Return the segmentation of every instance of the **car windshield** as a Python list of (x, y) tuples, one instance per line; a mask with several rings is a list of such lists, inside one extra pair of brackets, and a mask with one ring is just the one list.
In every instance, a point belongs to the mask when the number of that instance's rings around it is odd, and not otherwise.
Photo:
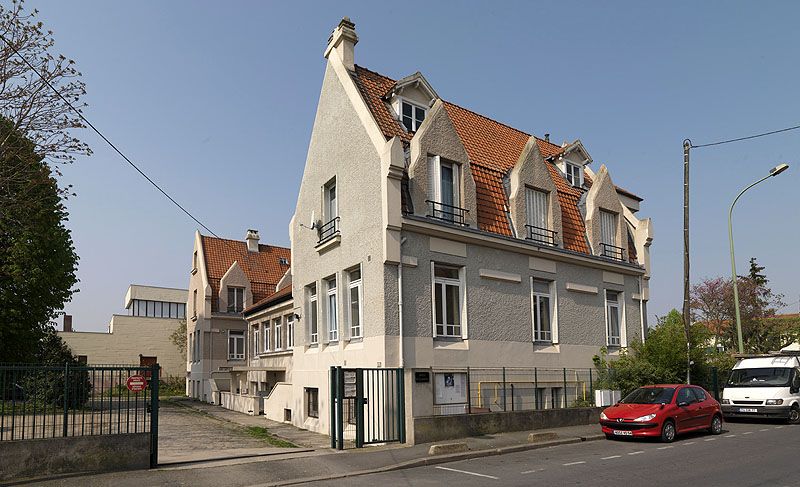
[(741, 369), (733, 370), (727, 384), (728, 387), (788, 387), (790, 382), (792, 368), (780, 367), (782, 368), (759, 368)]
[(668, 387), (644, 387), (635, 390), (619, 402), (629, 404), (653, 404), (670, 403), (672, 399), (675, 389)]

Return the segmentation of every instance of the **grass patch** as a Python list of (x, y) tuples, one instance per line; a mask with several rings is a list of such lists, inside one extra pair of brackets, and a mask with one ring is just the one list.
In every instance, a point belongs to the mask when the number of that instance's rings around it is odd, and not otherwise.
[(244, 428), (249, 435), (264, 441), (275, 447), (282, 448), (297, 448), (297, 445), (277, 437), (270, 433), (267, 428), (261, 427), (252, 426)]

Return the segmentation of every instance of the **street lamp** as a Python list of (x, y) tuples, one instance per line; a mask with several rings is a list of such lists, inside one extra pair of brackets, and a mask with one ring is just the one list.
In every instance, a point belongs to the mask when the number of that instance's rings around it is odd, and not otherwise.
[(728, 226), (730, 251), (735, 308), (735, 314), (737, 331), (738, 345), (739, 354), (744, 354), (739, 302), (737, 278), (734, 253), (734, 245), (732, 225), (732, 214), (735, 204), (746, 191), (760, 183), (783, 172), (789, 168), (788, 164), (782, 163), (771, 169), (768, 175), (751, 184), (741, 191), (730, 206)]

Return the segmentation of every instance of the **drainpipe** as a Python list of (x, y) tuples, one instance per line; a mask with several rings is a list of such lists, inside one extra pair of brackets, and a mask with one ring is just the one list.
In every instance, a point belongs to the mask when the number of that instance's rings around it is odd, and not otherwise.
[(404, 336), (403, 313), (403, 297), (402, 274), (403, 269), (402, 256), (402, 245), (406, 242), (406, 237), (401, 237), (400, 246), (400, 257), (398, 265), (398, 303), (399, 325), (399, 367), (404, 368)]

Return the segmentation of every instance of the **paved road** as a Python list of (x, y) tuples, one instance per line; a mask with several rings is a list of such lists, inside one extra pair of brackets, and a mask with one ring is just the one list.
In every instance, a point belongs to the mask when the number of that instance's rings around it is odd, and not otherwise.
[[(800, 486), (800, 427), (771, 423), (730, 423), (725, 426), (726, 432), (718, 436), (696, 434), (680, 437), (670, 445), (649, 441), (614, 441), (604, 440), (464, 461), (346, 479), (347, 486), (456, 485), (460, 487), (495, 485), (524, 485), (639, 486), (775, 486)], [(343, 481), (339, 479), (314, 485), (341, 487)]]

